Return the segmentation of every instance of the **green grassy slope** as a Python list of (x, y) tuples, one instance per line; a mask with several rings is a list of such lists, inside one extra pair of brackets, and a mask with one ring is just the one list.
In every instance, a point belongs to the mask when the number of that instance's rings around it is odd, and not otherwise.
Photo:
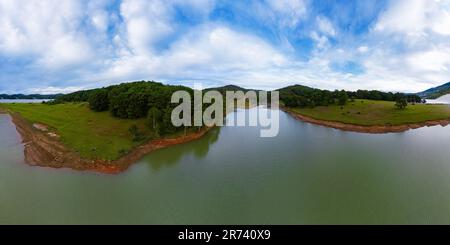
[(396, 109), (393, 102), (383, 101), (361, 100), (355, 100), (354, 102), (350, 102), (346, 105), (341, 107), (336, 105), (328, 106), (323, 106), (312, 108), (293, 108), (292, 110), (302, 115), (321, 120), (333, 121), (366, 126), (375, 125), (399, 125), (409, 123), (417, 123), (432, 120), (446, 119), (450, 118), (450, 106), (446, 105), (435, 105), (419, 104), (413, 105), (409, 104), (405, 110)]
[(89, 109), (87, 103), (71, 103), (54, 105), (38, 104), (18, 104), (0, 104), (0, 107), (11, 111), (20, 113), (24, 118), (33, 123), (41, 123), (50, 127), (50, 130), (55, 132), (60, 136), (63, 143), (71, 149), (75, 150), (83, 157), (90, 159), (98, 159), (113, 160), (118, 158), (126, 152), (134, 147), (139, 143), (133, 142), (133, 138), (128, 129), (135, 124), (144, 135), (150, 135), (149, 129), (145, 124), (145, 119), (134, 120), (126, 119), (120, 119), (112, 117), (109, 112), (94, 112)]

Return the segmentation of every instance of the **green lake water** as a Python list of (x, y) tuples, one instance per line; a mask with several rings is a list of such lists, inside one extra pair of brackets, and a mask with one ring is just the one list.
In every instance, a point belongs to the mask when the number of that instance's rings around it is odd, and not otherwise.
[(8, 115), (0, 115), (0, 223), (5, 224), (443, 224), (450, 224), (450, 127), (432, 127), (391, 134), (375, 135), (346, 132), (300, 122), (281, 112), (280, 117), (280, 134), (274, 138), (259, 138), (259, 128), (249, 127), (226, 127), (214, 129), (203, 138), (197, 141), (160, 150), (152, 153), (131, 167), (129, 171), (119, 175), (107, 175), (27, 166), (23, 161), (23, 149), (20, 139)]

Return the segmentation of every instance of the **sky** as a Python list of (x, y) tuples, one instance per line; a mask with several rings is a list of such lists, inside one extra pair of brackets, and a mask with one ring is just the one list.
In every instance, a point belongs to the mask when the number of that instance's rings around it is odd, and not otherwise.
[(376, 89), (385, 91), (418, 92), (450, 81), (450, 0), (233, 0), (8, 0), (0, 0), (0, 93), (65, 93), (83, 89), (96, 88), (128, 81), (152, 80), (170, 84), (179, 84), (190, 86), (197, 82), (206, 87), (234, 84), (248, 88), (265, 89), (277, 89), (288, 85), (299, 84), (325, 89)]

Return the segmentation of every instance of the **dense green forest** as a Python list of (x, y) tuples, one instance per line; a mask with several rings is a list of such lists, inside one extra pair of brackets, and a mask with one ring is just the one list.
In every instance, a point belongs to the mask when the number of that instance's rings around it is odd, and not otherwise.
[(418, 95), (412, 94), (408, 94), (387, 92), (383, 92), (375, 90), (367, 91), (369, 90), (358, 90), (354, 92), (352, 91), (338, 90), (332, 91), (326, 90), (322, 90), (300, 85), (294, 85), (278, 90), (280, 93), (280, 99), (287, 107), (306, 107), (325, 106), (337, 104), (340, 105), (345, 105), (348, 100), (359, 99), (390, 101), (406, 101), (412, 103), (421, 103), (422, 99)]
[[(182, 86), (163, 85), (162, 83), (141, 81), (116, 85), (98, 89), (80, 91), (59, 97), (50, 103), (55, 104), (70, 102), (88, 102), (91, 110), (99, 112), (109, 110), (112, 116), (125, 119), (147, 118), (149, 127), (150, 127), (159, 134), (163, 135), (173, 133), (178, 130), (171, 124), (171, 111), (178, 105), (170, 103), (172, 94), (176, 91), (182, 90), (189, 92), (193, 97), (193, 89)], [(129, 130), (134, 134), (139, 135), (134, 127)]]
[(6, 94), (0, 94), (0, 99), (11, 99), (9, 100), (16, 99), (54, 99), (60, 96), (62, 96), (62, 94), (43, 95), (39, 94), (31, 94), (27, 95), (23, 94), (14, 94), (10, 95)]

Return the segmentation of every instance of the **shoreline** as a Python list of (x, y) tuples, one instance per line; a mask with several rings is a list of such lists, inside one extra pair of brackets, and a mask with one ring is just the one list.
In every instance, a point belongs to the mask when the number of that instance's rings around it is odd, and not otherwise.
[(75, 152), (67, 148), (59, 139), (48, 136), (45, 132), (36, 129), (25, 119), (17, 113), (11, 112), (9, 113), (0, 109), (0, 114), (9, 114), (15, 127), (21, 138), (24, 148), (24, 157), (25, 163), (31, 166), (48, 167), (57, 169), (64, 168), (80, 171), (90, 171), (105, 174), (118, 174), (123, 172), (146, 155), (156, 150), (171, 146), (185, 143), (199, 139), (207, 133), (212, 128), (203, 128), (197, 132), (176, 138), (172, 138), (152, 140), (133, 149), (130, 152), (116, 160), (103, 160), (99, 159), (95, 160), (84, 159)]
[(450, 119), (432, 120), (419, 123), (411, 123), (399, 125), (376, 125), (368, 126), (360, 125), (331, 121), (317, 119), (302, 115), (289, 109), (285, 107), (281, 108), (280, 109), (286, 112), (296, 119), (309, 123), (330, 128), (338, 129), (339, 130), (352, 132), (374, 134), (399, 133), (414, 129), (425, 127), (440, 126), (444, 127), (450, 124)]
[[(190, 142), (199, 139), (207, 133), (212, 128), (203, 128), (196, 132), (183, 136), (172, 138), (152, 140), (133, 149), (130, 152), (116, 160), (105, 160), (99, 159), (95, 160), (82, 158), (79, 154), (71, 150), (67, 147), (57, 138), (51, 137), (44, 131), (38, 130), (18, 113), (10, 112), (4, 110), (0, 108), (0, 114), (8, 114), (11, 118), (11, 120), (20, 136), (24, 147), (24, 159), (25, 163), (31, 166), (47, 167), (59, 169), (64, 168), (80, 171), (90, 171), (105, 174), (118, 174), (123, 172), (146, 155), (156, 150), (171, 146)], [(450, 124), (450, 119), (434, 120), (427, 121), (420, 123), (414, 123), (399, 125), (379, 125), (367, 126), (330, 121), (316, 119), (302, 115), (285, 107), (280, 107), (280, 110), (284, 111), (296, 119), (312, 124), (345, 131), (361, 133), (377, 134), (394, 133), (399, 133), (418, 128), (436, 126), (440, 125), (444, 127)]]

